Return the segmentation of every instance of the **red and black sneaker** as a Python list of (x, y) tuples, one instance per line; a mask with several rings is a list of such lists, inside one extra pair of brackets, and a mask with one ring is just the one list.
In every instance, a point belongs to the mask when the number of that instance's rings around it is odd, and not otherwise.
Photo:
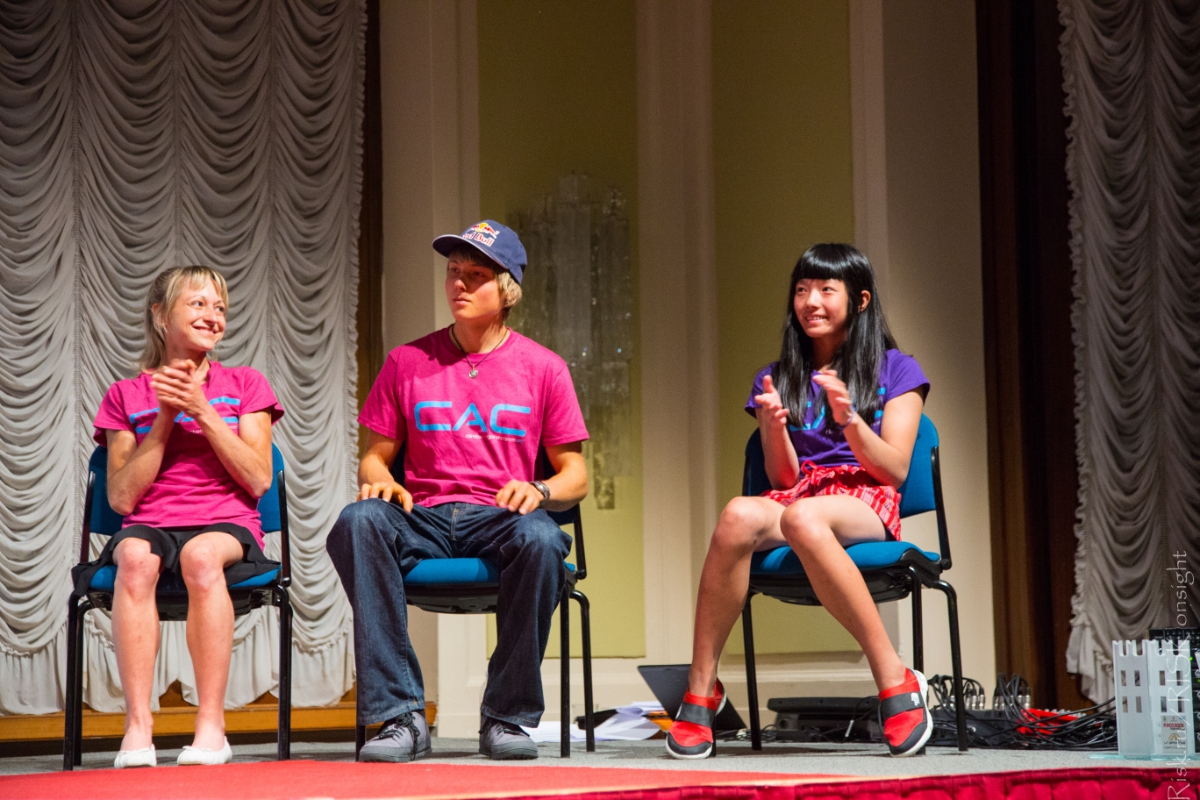
[(709, 757), (715, 754), (715, 745), (712, 727), (714, 719), (728, 701), (722, 685), (718, 679), (715, 686), (715, 696), (705, 697), (686, 692), (681, 705), (666, 736), (666, 749), (671, 756), (682, 759), (696, 759)]
[(880, 713), (885, 736), (891, 755), (895, 757), (905, 757), (918, 753), (930, 738), (933, 728), (926, 702), (927, 681), (920, 671), (908, 670), (905, 682), (879, 693)]

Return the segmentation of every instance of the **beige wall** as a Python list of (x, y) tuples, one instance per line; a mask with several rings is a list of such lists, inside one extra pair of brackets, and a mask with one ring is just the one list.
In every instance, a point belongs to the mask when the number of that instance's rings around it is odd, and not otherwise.
[[(990, 686), (994, 671), (987, 502), (973, 17), (970, 5), (901, 0), (803, 3), (718, 0), (708, 5), (639, 0), (609, 4), (486, 0), (468, 1), (398, 0), (382, 3), (385, 255), (385, 339), (389, 347), (445, 322), (438, 264), (427, 249), (430, 236), (486, 215), (501, 220), (564, 172), (582, 168), (601, 181), (624, 184), (636, 209), (639, 177), (679, 181), (674, 190), (655, 193), (655, 208), (673, 196), (702, 199), (674, 230), (716, 263), (712, 284), (686, 287), (709, 298), (715, 335), (711, 345), (697, 339), (686, 354), (687, 374), (703, 374), (709, 357), (715, 366), (715, 491), (699, 491), (711, 508), (668, 532), (640, 524), (655, 517), (652, 492), (638, 516), (610, 526), (589, 511), (589, 578), (583, 588), (592, 596), (599, 643), (611, 657), (597, 660), (598, 704), (609, 706), (646, 695), (635, 665), (687, 660), (695, 582), (707, 535), (695, 521), (712, 514), (738, 489), (742, 449), (753, 422), (741, 409), (752, 373), (776, 355), (788, 272), (801, 251), (814, 241), (856, 239), (885, 272), (881, 297), (902, 347), (918, 357), (933, 383), (927, 410), (940, 429), (954, 567), (946, 577), (959, 588), (966, 674)], [(820, 611), (756, 601), (761, 699), (788, 694), (866, 694), (870, 675), (852, 641)], [(464, 727), (480, 691), (485, 638), (482, 620), (418, 621), (417, 652), (451, 694)], [(677, 94), (667, 78), (711, 95), (712, 110), (688, 119), (687, 158), (664, 167), (673, 134), (665, 117), (648, 126), (632, 101), (668, 102)], [(943, 602), (926, 592), (926, 672), (950, 672)], [(714, 424), (682, 435), (647, 422), (643, 452), (699, 453)], [(745, 708), (739, 632), (735, 631), (722, 674), (734, 700)], [(911, 657), (907, 602), (883, 611), (906, 659)], [(932, 525), (911, 520), (904, 538), (933, 545)], [(557, 693), (557, 660), (542, 669), (548, 699)], [(658, 231), (657, 259), (671, 258), (671, 231)], [(684, 584), (664, 573), (690, 552)], [(642, 351), (662, 350), (657, 316)], [(674, 275), (658, 261), (638, 266), (639, 274)], [(711, 62), (699, 56), (695, 36), (711, 37)], [(690, 28), (672, 44), (677, 13)], [(638, 286), (644, 304), (656, 287)], [(647, 487), (662, 475), (642, 475)]]
[[(884, 300), (893, 329), (903, 348), (918, 357), (932, 384), (925, 411), (939, 427), (944, 488), (954, 565), (945, 578), (958, 590), (965, 674), (991, 688), (996, 675), (992, 607), (984, 369), (974, 6), (930, 0), (889, 0), (883, 4), (884, 71), (886, 112), (889, 284)], [(927, 674), (951, 672), (944, 602), (938, 592), (925, 592)], [(905, 537), (924, 545), (936, 545), (936, 530), (929, 520), (906, 528)]]
[[(631, 225), (632, 264), (635, 292), (638, 280), (637, 237), (637, 160), (635, 20), (633, 0), (614, 0), (602, 3), (562, 3), (533, 0), (479, 0), (478, 9), (480, 161), (481, 216), (507, 222), (512, 213), (526, 210), (536, 198), (555, 193), (559, 177), (573, 173), (588, 173), (595, 194), (613, 185), (625, 193)], [(642, 551), (641, 429), (638, 349), (631, 365), (634, 436), (631, 442), (633, 475), (617, 479), (615, 509), (599, 511), (590, 497), (582, 503), (589, 576), (580, 586), (596, 609), (592, 621), (593, 654), (598, 657), (638, 657), (645, 654)], [(581, 645), (577, 607), (572, 603), (572, 650), (578, 655)], [(560, 647), (557, 618), (551, 632), (547, 657), (556, 658)], [(494, 645), (494, 627), (488, 641)]]

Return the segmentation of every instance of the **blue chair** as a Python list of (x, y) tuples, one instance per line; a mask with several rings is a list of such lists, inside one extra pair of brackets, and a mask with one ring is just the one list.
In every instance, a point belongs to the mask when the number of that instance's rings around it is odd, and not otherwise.
[[(438, 558), (421, 561), (403, 577), (407, 603), (430, 612), (460, 614), (495, 613), (497, 605), (500, 572), (492, 563), (480, 558)], [(561, 757), (570, 758), (570, 669), (569, 598), (577, 601), (581, 614), (584, 685), (586, 750), (591, 753), (595, 750), (590, 628), (590, 604), (587, 597), (576, 588), (577, 582), (586, 578), (586, 561), (580, 508), (578, 504), (568, 510), (547, 512), (558, 525), (572, 525), (578, 565), (563, 562), (566, 579), (560, 606), (561, 717), (562, 721)], [(406, 451), (403, 447), (394, 460), (391, 470), (394, 478), (403, 485), (405, 481), (404, 467)], [(544, 477), (554, 474), (544, 450), (540, 450), (538, 458), (537, 476)], [(356, 757), (366, 741), (366, 725), (356, 724)]]
[[(280, 616), (278, 760), (289, 760), (290, 754), (292, 609), (287, 589), (291, 582), (288, 513), (283, 458), (278, 448), (272, 445), (273, 485), (259, 501), (258, 508), (263, 532), (279, 531), (281, 536), (281, 564), (279, 568), (228, 587), (236, 616), (241, 616), (256, 608), (273, 605), (278, 607)], [(82, 680), (84, 649), (84, 614), (95, 607), (111, 611), (116, 567), (110, 566), (97, 571), (83, 597), (72, 594), (68, 603), (67, 693), (65, 707), (64, 754), (63, 770), (70, 770), (81, 764), (82, 742)], [(98, 446), (90, 457), (80, 547), (80, 565), (89, 562), (91, 534), (112, 535), (123, 527), (123, 517), (112, 510), (107, 500), (106, 483), (107, 448)], [(164, 621), (186, 621), (188, 602), (187, 589), (180, 581), (164, 579), (159, 582), (155, 597), (160, 619)]]
[[(901, 488), (901, 518), (932, 511), (936, 513), (940, 554), (922, 550), (909, 541), (856, 544), (845, 549), (860, 570), (875, 602), (899, 600), (912, 595), (914, 668), (923, 672), (923, 634), (921, 592), (923, 586), (941, 590), (947, 598), (959, 751), (967, 751), (967, 735), (962, 686), (961, 652), (955, 589), (940, 576), (952, 567), (940, 476), (938, 436), (934, 423), (922, 415), (906, 482)], [(789, 547), (785, 546), (755, 554), (752, 558), (749, 589), (743, 612), (743, 621), (752, 749), (761, 750), (761, 734), (754, 650), (751, 599), (756, 593), (799, 605), (821, 605), (796, 555)], [(757, 496), (772, 488), (766, 473), (760, 433), (756, 429), (746, 445), (742, 495)]]

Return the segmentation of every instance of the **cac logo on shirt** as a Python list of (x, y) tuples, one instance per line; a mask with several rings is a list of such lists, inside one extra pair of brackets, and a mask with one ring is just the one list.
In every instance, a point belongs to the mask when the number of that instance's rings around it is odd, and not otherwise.
[(456, 414), (451, 400), (431, 400), (415, 403), (414, 416), (417, 429), (424, 432), (453, 432), (464, 431), (485, 434), (489, 433), (518, 437), (526, 437), (527, 430), (517, 426), (524, 423), (518, 416), (528, 416), (531, 412), (530, 407), (501, 403), (492, 407), (486, 418), (475, 403), (470, 403), (461, 414)]

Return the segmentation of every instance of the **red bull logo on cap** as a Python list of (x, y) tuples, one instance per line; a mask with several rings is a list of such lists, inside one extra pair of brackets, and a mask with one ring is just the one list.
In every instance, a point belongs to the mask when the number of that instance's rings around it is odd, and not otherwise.
[(471, 227), (463, 234), (463, 238), (478, 241), (489, 246), (494, 243), (499, 232), (490, 225), (485, 222), (481, 222)]

